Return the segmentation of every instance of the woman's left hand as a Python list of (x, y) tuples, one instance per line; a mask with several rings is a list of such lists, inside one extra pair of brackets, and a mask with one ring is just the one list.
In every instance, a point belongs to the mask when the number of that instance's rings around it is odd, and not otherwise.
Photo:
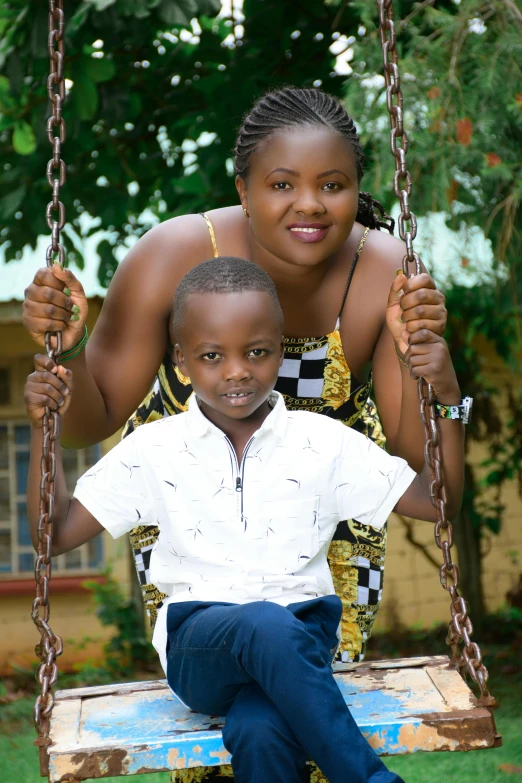
[(387, 322), (398, 348), (402, 354), (406, 353), (408, 345), (402, 334), (405, 329), (410, 335), (423, 330), (428, 330), (437, 335), (442, 336), (445, 330), (447, 318), (444, 295), (437, 289), (433, 280), (427, 272), (408, 278), (400, 271), (393, 282), (389, 298), (387, 312)]
[[(433, 387), (436, 398), (444, 404), (458, 404), (460, 400), (459, 386), (446, 341), (438, 335), (426, 329), (421, 329), (409, 336), (409, 345), (405, 353), (404, 358), (410, 369), (410, 376), (415, 379), (422, 378)], [(404, 332), (403, 339), (408, 339), (408, 333)]]

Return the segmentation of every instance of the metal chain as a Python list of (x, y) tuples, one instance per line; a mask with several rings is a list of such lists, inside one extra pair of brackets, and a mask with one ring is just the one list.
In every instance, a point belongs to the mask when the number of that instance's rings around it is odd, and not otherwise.
[[(54, 486), (56, 471), (55, 444), (59, 431), (59, 415), (46, 407), (42, 425), (43, 433), (38, 531), (38, 552), (35, 564), (36, 597), (32, 606), (31, 617), (42, 638), (34, 649), (41, 662), (36, 676), (41, 688), (34, 707), (34, 718), (38, 736), (34, 743), (39, 747), (41, 776), (47, 776), (49, 771), (48, 756), (50, 718), (54, 703), (52, 689), (56, 682), (58, 673), (56, 658), (62, 654), (63, 646), (62, 639), (52, 631), (49, 622), (50, 612), (49, 593), (51, 574), (52, 529), (54, 508)], [(47, 164), (46, 177), (52, 192), (52, 199), (46, 207), (46, 219), (51, 235), (51, 243), (46, 250), (46, 265), (51, 268), (55, 260), (64, 265), (65, 255), (60, 233), (65, 223), (65, 210), (60, 198), (60, 188), (65, 184), (66, 168), (61, 156), (61, 146), (65, 139), (65, 125), (62, 115), (62, 106), (65, 95), (65, 85), (63, 73), (64, 57), (64, 23), (63, 0), (49, 0), (49, 26), (48, 45), (50, 61), (50, 73), (46, 83), (52, 110), (47, 123), (47, 136), (52, 148), (52, 157)], [(62, 332), (46, 332), (45, 337), (45, 347), (49, 357), (58, 362), (62, 349)]]
[[(468, 673), (474, 682), (478, 684), (481, 694), (479, 703), (485, 706), (491, 706), (495, 703), (487, 688), (488, 672), (482, 661), (482, 656), (478, 645), (471, 641), (473, 627), (469, 617), (467, 603), (459, 593), (459, 568), (452, 560), (451, 551), (453, 540), (452, 526), (446, 515), (446, 493), (444, 483), (442, 454), (440, 448), (438, 422), (435, 413), (435, 396), (432, 386), (419, 378), (418, 389), (421, 416), (425, 432), (425, 459), (431, 473), (430, 496), (437, 513), (435, 528), (435, 541), (443, 556), (443, 563), (440, 569), (440, 580), (443, 588), (449, 592), (451, 601), (451, 618), (446, 642), (452, 648), (452, 662), (463, 676)], [(408, 138), (403, 122), (403, 102), (396, 46), (396, 37), (392, 11), (392, 0), (377, 0), (386, 92), (386, 103), (390, 118), (390, 146), (396, 165), (393, 183), (394, 191), (400, 203), (401, 212), (398, 221), (399, 234), (406, 246), (406, 252), (402, 264), (404, 274), (409, 277), (422, 271), (420, 259), (412, 247), (417, 231), (417, 220), (409, 205), (412, 186), (412, 177), (406, 166), (406, 155), (408, 148)]]

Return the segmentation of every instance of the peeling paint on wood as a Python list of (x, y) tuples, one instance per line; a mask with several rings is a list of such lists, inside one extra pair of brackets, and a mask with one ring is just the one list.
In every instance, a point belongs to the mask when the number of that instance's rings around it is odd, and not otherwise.
[[(188, 710), (171, 691), (164, 680), (153, 683), (135, 683), (57, 692), (51, 724), (50, 783), (62, 783), (111, 776), (128, 776), (148, 772), (173, 770), (199, 766), (217, 766), (230, 762), (230, 756), (223, 746), (221, 734), (223, 719), (217, 716), (199, 715)], [(336, 670), (336, 681), (357, 723), (372, 746), (382, 756), (436, 750), (468, 750), (495, 746), (496, 740), (495, 721), (489, 711), (478, 706), (473, 694), (445, 657), (415, 659), (409, 668), (404, 660), (361, 664), (354, 670)]]

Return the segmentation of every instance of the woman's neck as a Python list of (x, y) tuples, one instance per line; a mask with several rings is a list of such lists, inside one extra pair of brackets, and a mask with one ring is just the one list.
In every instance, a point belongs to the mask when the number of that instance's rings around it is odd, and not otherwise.
[(256, 263), (269, 274), (273, 281), (284, 309), (284, 303), (288, 296), (293, 302), (307, 299), (319, 290), (333, 263), (332, 257), (311, 266), (296, 264), (281, 258), (272, 253), (260, 244), (251, 229), (248, 233), (248, 255), (251, 261)]

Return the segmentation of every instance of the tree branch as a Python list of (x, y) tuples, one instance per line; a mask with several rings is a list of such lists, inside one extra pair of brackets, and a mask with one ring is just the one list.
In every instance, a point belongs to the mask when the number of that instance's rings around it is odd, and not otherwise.
[(440, 570), (440, 564), (429, 551), (427, 545), (420, 543), (414, 536), (414, 527), (413, 520), (407, 518), (402, 515), (396, 514), (406, 531), (406, 540), (419, 550), (428, 562), (438, 570)]

